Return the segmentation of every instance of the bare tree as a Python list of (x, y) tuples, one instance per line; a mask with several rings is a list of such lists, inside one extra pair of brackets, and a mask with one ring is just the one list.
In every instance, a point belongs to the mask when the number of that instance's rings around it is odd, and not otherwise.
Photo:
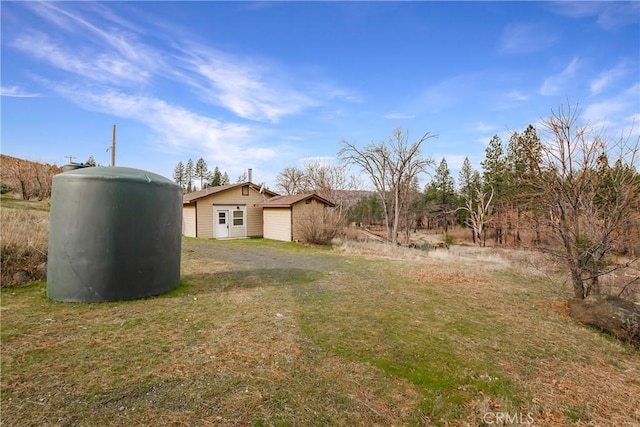
[(332, 164), (330, 161), (321, 159), (311, 159), (303, 162), (303, 168), (299, 168), (295, 166), (288, 167), (278, 174), (276, 179), (278, 188), (285, 194), (296, 194), (313, 191), (322, 197), (334, 203), (339, 214), (341, 214), (353, 204), (355, 203), (350, 195), (352, 191), (357, 190), (360, 186), (356, 178), (352, 176), (347, 176), (347, 169), (345, 164)]
[(494, 191), (492, 187), (490, 187), (490, 193), (476, 185), (475, 190), (475, 194), (468, 192), (462, 193), (466, 205), (457, 209), (467, 211), (469, 215), (466, 220), (466, 224), (473, 229), (473, 241), (479, 246), (481, 246), (483, 241), (482, 236), (483, 231), (486, 230), (489, 221), (488, 216), (490, 212), (492, 202), (494, 195)]
[(360, 187), (358, 180), (352, 176), (348, 176), (347, 168), (345, 164), (333, 164), (327, 160), (317, 159), (305, 161), (303, 173), (306, 179), (306, 183), (310, 191), (314, 191), (319, 195), (334, 203), (336, 210), (340, 216), (355, 202), (351, 196), (351, 192), (358, 190)]
[(3, 182), (8, 185), (21, 196), (25, 201), (35, 197), (39, 200), (49, 199), (51, 195), (52, 182), (53, 176), (62, 171), (57, 166), (25, 160), (8, 156), (2, 155), (2, 168), (0, 168), (0, 176)]
[[(606, 266), (605, 257), (610, 254), (631, 223), (638, 223), (640, 200), (640, 180), (635, 168), (639, 153), (639, 137), (634, 141), (627, 137), (609, 144), (604, 135), (595, 131), (592, 126), (579, 124), (579, 110), (569, 105), (552, 112), (550, 117), (543, 121), (544, 135), (542, 146), (542, 154), (537, 173), (531, 176), (531, 187), (537, 190), (537, 203), (543, 203), (547, 208), (546, 218), (548, 227), (560, 245), (559, 249), (549, 248), (565, 261), (571, 276), (574, 298), (581, 299), (600, 293), (599, 277), (612, 271)], [(608, 165), (611, 160), (615, 166)]]
[(303, 170), (295, 166), (290, 166), (285, 168), (282, 172), (280, 172), (276, 178), (276, 187), (286, 195), (292, 195), (309, 191), (309, 185), (308, 180)]
[(397, 128), (387, 140), (370, 144), (361, 149), (355, 145), (344, 140), (342, 142), (343, 147), (339, 153), (339, 157), (347, 164), (356, 165), (368, 175), (377, 191), (383, 205), (387, 227), (388, 239), (393, 245), (397, 244), (400, 210), (403, 203), (403, 184), (412, 182), (413, 178), (424, 172), (428, 166), (433, 165), (433, 161), (429, 158), (423, 158), (420, 153), (421, 144), (435, 136), (427, 132), (419, 140), (409, 144), (409, 132), (403, 132), (401, 128)]

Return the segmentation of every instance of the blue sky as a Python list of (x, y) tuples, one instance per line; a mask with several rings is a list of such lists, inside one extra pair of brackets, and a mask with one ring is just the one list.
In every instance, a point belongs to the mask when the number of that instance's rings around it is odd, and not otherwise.
[(424, 145), (423, 153), (438, 162), (445, 157), (455, 177), (465, 155), (478, 167), (490, 138), (496, 133), (506, 141), (511, 132), (539, 122), (567, 99), (582, 108), (582, 117), (616, 137), (630, 131), (637, 137), (640, 124), (640, 2), (6, 2), (1, 2), (2, 57), (1, 138), (3, 154), (63, 165), (70, 155), (83, 162), (92, 154), (100, 164), (109, 164), (112, 125), (117, 124), (117, 164), (147, 170), (170, 177), (178, 160), (204, 158), (211, 169), (217, 165), (234, 180), (250, 167), (255, 181), (275, 187), (275, 176), (287, 166), (300, 166), (307, 158), (335, 159), (342, 139), (361, 145), (385, 139), (399, 126), (417, 138), (426, 132), (439, 135)]

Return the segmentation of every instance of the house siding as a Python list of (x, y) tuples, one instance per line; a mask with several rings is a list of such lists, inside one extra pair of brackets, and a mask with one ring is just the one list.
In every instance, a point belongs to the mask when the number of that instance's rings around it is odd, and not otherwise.
[(183, 207), (183, 229), (182, 231), (184, 236), (191, 237), (196, 237), (196, 206), (192, 205)]
[(197, 227), (198, 237), (203, 238), (214, 238), (214, 205), (245, 206), (246, 236), (251, 237), (259, 237), (263, 236), (262, 211), (262, 207), (256, 207), (255, 204), (263, 202), (265, 197), (250, 186), (248, 196), (242, 196), (242, 185), (219, 193), (215, 193), (197, 200)]
[(263, 212), (264, 224), (264, 238), (282, 241), (291, 241), (291, 208), (265, 208)]

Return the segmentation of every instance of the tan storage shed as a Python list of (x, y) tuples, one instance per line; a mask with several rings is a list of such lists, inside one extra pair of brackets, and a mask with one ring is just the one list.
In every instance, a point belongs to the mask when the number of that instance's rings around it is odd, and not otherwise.
[(314, 193), (305, 193), (303, 194), (284, 196), (275, 196), (260, 204), (263, 209), (263, 234), (264, 238), (283, 241), (301, 241), (301, 225), (312, 209), (323, 209), (335, 206), (334, 204), (318, 195)]
[(263, 223), (262, 206), (257, 206), (278, 194), (250, 182), (241, 183), (212, 187), (190, 193), (183, 196), (183, 222), (182, 229), (185, 236), (191, 237), (224, 239), (228, 238), (251, 237), (263, 237)]

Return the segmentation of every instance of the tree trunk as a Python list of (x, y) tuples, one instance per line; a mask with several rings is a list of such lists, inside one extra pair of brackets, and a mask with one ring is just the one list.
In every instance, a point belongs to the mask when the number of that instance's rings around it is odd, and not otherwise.
[(570, 266), (572, 283), (573, 284), (574, 298), (577, 299), (583, 299), (588, 295), (585, 295), (582, 276), (581, 271), (578, 267)]
[(640, 305), (609, 295), (593, 295), (584, 299), (572, 299), (569, 303), (570, 314), (573, 319), (585, 324), (596, 327), (612, 335), (625, 342), (628, 342), (640, 349)]

